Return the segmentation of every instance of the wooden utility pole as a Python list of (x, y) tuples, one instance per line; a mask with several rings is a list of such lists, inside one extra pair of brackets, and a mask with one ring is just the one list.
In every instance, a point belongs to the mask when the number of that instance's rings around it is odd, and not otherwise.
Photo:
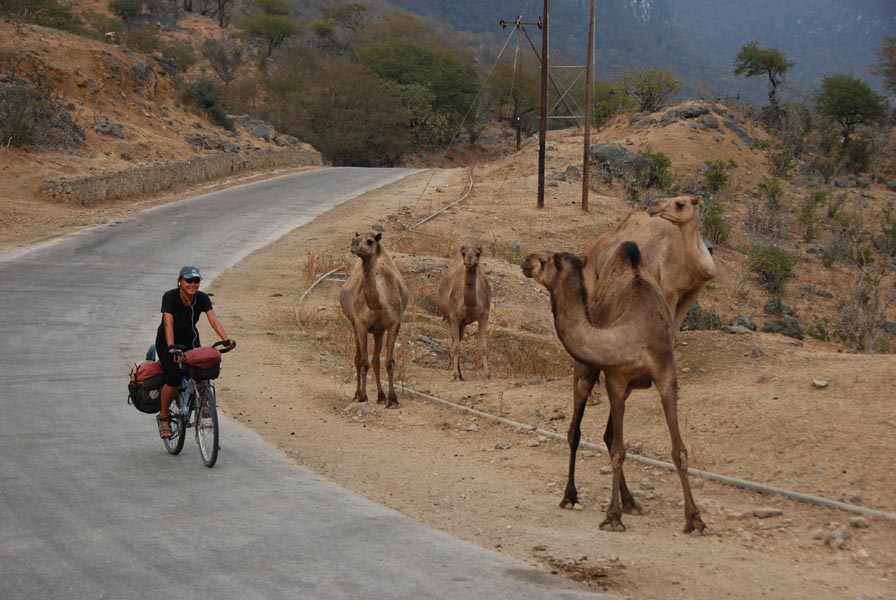
[(592, 96), (592, 80), (594, 45), (595, 7), (595, 0), (590, 0), (590, 11), (588, 37), (587, 60), (587, 66), (585, 82), (584, 141), (582, 180), (583, 182), (581, 207), (584, 212), (589, 212), (589, 172)]
[(539, 143), (538, 178), (537, 208), (544, 208), (544, 194), (546, 151), (546, 137), (548, 102), (547, 94), (548, 72), (548, 32), (550, 0), (544, 0), (542, 40), (541, 81)]

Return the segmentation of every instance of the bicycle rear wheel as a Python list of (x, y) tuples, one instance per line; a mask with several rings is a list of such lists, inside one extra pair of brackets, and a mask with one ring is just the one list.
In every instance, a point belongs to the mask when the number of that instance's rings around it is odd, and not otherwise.
[(199, 406), (196, 424), (197, 440), (204, 465), (210, 468), (214, 466), (217, 459), (219, 447), (219, 439), (218, 418), (214, 388), (210, 385), (204, 385), (199, 394)]
[[(177, 413), (176, 415), (173, 410), (169, 412), (169, 421), (172, 434), (170, 438), (162, 438), (167, 451), (173, 455), (179, 454), (183, 448), (185, 443), (185, 419), (183, 415)], [(172, 403), (172, 409), (174, 409), (174, 403)]]

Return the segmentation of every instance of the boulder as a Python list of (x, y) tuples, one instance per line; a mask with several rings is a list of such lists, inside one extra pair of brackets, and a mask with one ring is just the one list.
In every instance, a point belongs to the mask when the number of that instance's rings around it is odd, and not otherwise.
[(649, 161), (640, 155), (630, 151), (620, 144), (616, 143), (604, 143), (591, 146), (590, 153), (596, 165), (600, 165), (614, 176), (634, 176), (639, 172), (648, 169), (650, 165)]
[(805, 330), (794, 317), (785, 315), (780, 318), (767, 321), (763, 324), (762, 331), (768, 333), (778, 333), (795, 339), (802, 340), (805, 336)]

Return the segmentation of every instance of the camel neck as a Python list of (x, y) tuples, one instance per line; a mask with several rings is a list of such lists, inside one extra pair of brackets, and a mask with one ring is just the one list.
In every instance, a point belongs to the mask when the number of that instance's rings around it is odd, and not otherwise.
[(564, 347), (574, 359), (589, 366), (608, 367), (622, 364), (616, 348), (624, 346), (624, 341), (617, 335), (616, 328), (599, 328), (594, 326), (588, 318), (583, 278), (581, 273), (567, 274), (551, 294), (555, 326), (559, 338)]
[(477, 303), (476, 290), (476, 283), (478, 266), (465, 268), (464, 289), (463, 293), (464, 297), (464, 305), (468, 307), (475, 307)]
[(375, 255), (370, 257), (362, 259), (362, 267), (363, 271), (362, 288), (367, 306), (370, 310), (377, 311), (383, 310), (383, 305), (380, 298), (376, 280), (376, 268), (377, 258)]
[(702, 238), (698, 220), (696, 219), (681, 227), (681, 232), (684, 237), (687, 249), (691, 259), (690, 264), (700, 278), (706, 280), (713, 278), (716, 273), (715, 265), (712, 256), (709, 252)]

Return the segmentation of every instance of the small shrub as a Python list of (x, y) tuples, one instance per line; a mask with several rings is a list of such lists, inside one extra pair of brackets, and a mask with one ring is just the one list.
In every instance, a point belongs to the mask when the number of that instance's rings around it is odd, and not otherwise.
[(804, 242), (810, 242), (817, 238), (817, 214), (816, 209), (825, 199), (825, 194), (819, 190), (815, 190), (804, 198), (800, 204), (799, 221), (803, 229), (803, 233), (802, 238)]
[(831, 341), (832, 337), (830, 330), (830, 318), (826, 316), (820, 317), (817, 315), (813, 315), (813, 322), (806, 328), (806, 334), (809, 336), (824, 342), (827, 342)]
[(749, 254), (751, 271), (759, 275), (761, 281), (768, 292), (776, 296), (782, 294), (785, 282), (795, 276), (794, 267), (797, 261), (797, 257), (776, 246), (753, 245)]
[(771, 174), (775, 177), (787, 178), (786, 177), (792, 169), (794, 165), (794, 161), (791, 153), (783, 149), (779, 149), (772, 151), (769, 155), (769, 166)]
[(155, 27), (151, 26), (141, 26), (139, 27), (128, 27), (124, 33), (120, 36), (122, 41), (131, 49), (142, 53), (149, 54), (160, 50), (162, 47), (159, 30)]
[(140, 16), (142, 12), (142, 0), (110, 0), (108, 7), (111, 12), (126, 22)]
[(216, 86), (206, 79), (199, 80), (182, 85), (180, 91), (181, 101), (205, 112), (213, 122), (230, 131), (234, 131), (235, 127), (233, 122), (226, 113), (222, 106), (219, 92)]
[(737, 168), (737, 163), (732, 159), (726, 162), (721, 160), (713, 161), (706, 161), (703, 173), (705, 179), (708, 187), (711, 192), (716, 192), (724, 188), (728, 183), (730, 176), (730, 171)]
[(715, 312), (710, 309), (704, 309), (700, 307), (699, 302), (695, 302), (689, 310), (682, 324), (681, 330), (689, 331), (712, 330), (719, 329), (723, 324), (721, 317)]
[(723, 217), (724, 208), (719, 202), (710, 202), (704, 205), (704, 209), (701, 213), (701, 229), (704, 235), (715, 245), (721, 245), (727, 242), (730, 235), (730, 226)]
[(891, 257), (896, 257), (896, 214), (894, 214), (894, 206), (891, 201), (884, 209), (883, 221), (881, 225), (882, 235), (876, 242), (877, 247), (883, 252)]
[(162, 50), (162, 56), (173, 62), (175, 68), (178, 73), (183, 73), (189, 70), (196, 62), (196, 57), (193, 53), (191, 45), (187, 42), (184, 42), (164, 47)]
[(644, 187), (656, 187), (667, 191), (671, 186), (671, 174), (667, 171), (671, 165), (671, 160), (664, 154), (660, 152), (653, 153), (653, 152), (646, 151), (638, 154), (648, 161), (649, 166), (639, 173), (638, 183)]
[(863, 137), (849, 139), (845, 147), (841, 147), (839, 154), (844, 168), (851, 173), (856, 174), (869, 171), (873, 153), (873, 144), (870, 139)]

